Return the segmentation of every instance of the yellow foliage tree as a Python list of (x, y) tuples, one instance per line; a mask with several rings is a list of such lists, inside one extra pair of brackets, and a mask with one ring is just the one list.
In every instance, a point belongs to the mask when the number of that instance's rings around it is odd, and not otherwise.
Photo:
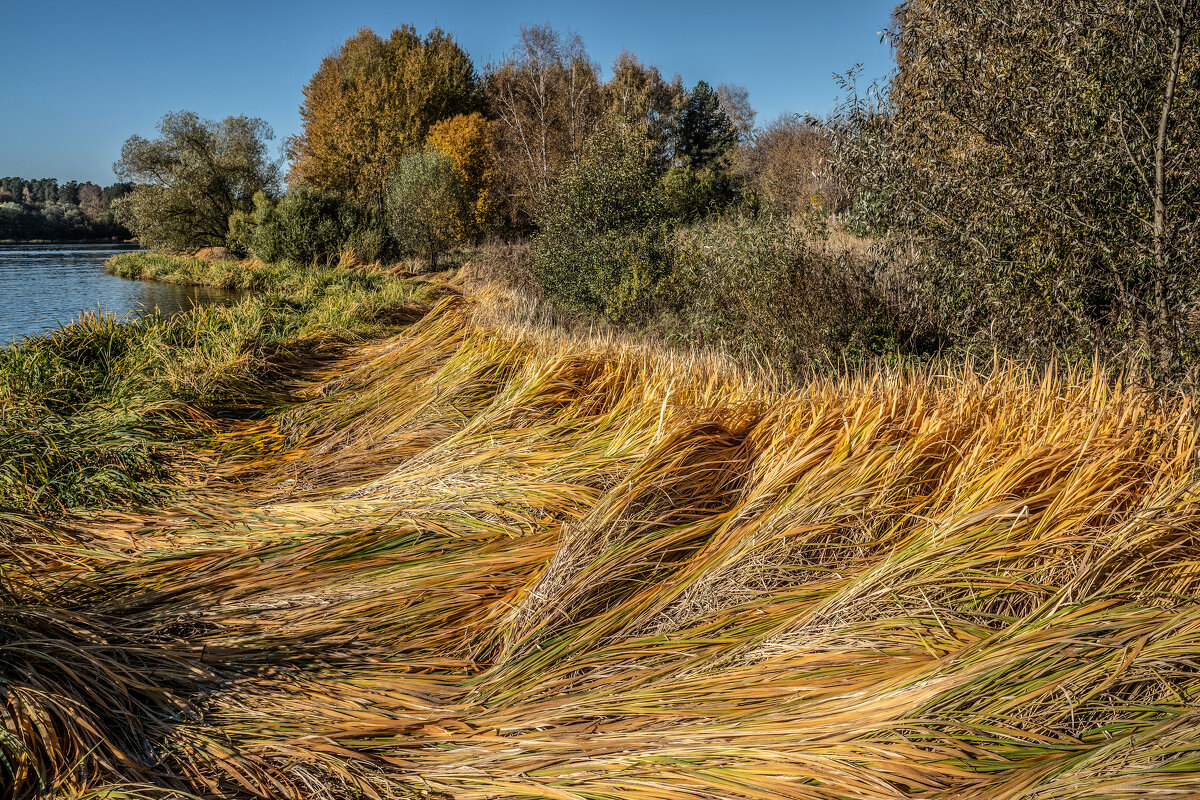
[(468, 115), (458, 115), (434, 124), (430, 129), (425, 149), (437, 152), (450, 161), (459, 172), (471, 198), (470, 226), (477, 230), (482, 228), (489, 218), (494, 200), (493, 190), (496, 173), (490, 122), (481, 114), (477, 112)]
[(477, 109), (482, 101), (477, 76), (469, 56), (444, 32), (436, 28), (422, 39), (411, 25), (394, 30), (386, 41), (367, 27), (350, 37), (335, 54), (325, 58), (304, 91), (305, 101), (301, 108), (304, 132), (288, 141), (288, 150), (292, 165), (289, 181), (294, 184), (302, 183), (352, 201), (368, 211), (381, 212), (385, 207), (388, 183), (399, 159), (406, 153), (421, 149), (430, 126), (438, 121)]

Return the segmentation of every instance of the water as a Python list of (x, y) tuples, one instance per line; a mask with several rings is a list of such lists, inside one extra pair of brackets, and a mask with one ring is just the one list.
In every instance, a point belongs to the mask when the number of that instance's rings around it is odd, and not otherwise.
[(84, 244), (0, 245), (0, 347), (14, 339), (51, 330), (78, 318), (81, 312), (101, 310), (117, 314), (143, 314), (157, 309), (166, 314), (180, 313), (198, 305), (229, 302), (236, 293), (203, 287), (187, 287), (157, 282), (124, 279), (105, 274), (104, 263), (111, 255), (137, 248), (132, 246), (107, 244), (94, 245)]

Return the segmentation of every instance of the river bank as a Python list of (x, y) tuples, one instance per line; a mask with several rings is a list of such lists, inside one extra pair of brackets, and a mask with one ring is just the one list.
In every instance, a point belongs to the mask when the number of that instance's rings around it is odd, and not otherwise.
[[(0, 508), (43, 514), (84, 507), (146, 502), (164, 496), (170, 457), (178, 443), (208, 433), (211, 410), (227, 412), (281, 402), (287, 395), (287, 372), (328, 357), (348, 344), (383, 335), (433, 297), (430, 288), (393, 279), (366, 268), (308, 268), (277, 264), (270, 269), (271, 281), (238, 286), (253, 290), (233, 304), (203, 306), (172, 316), (153, 314), (126, 319), (90, 313), (61, 328), (27, 338), (0, 351)], [(114, 260), (133, 278), (139, 263), (155, 264), (160, 257), (140, 252), (119, 254)], [(229, 267), (180, 258), (196, 275)]]
[(1193, 532), (1200, 524), (1193, 411), (1083, 372), (1033, 371), (998, 362), (987, 369), (878, 367), (785, 390), (709, 354), (684, 355), (647, 342), (546, 328), (523, 299), (493, 288), (424, 305), (413, 325), (323, 362), (290, 362), (273, 385), (290, 378), (285, 406), (216, 427), (172, 499), (53, 523), (11, 520), (5, 536), (9, 602), (3, 657), (11, 701), (0, 746), (17, 773), (17, 796), (42, 796), (37, 779), (60, 790), (113, 786), (151, 796), (180, 790), (213, 797), (429, 797), (752, 798), (1110, 796), (1187, 791), (1200, 775), (1198, 576)]

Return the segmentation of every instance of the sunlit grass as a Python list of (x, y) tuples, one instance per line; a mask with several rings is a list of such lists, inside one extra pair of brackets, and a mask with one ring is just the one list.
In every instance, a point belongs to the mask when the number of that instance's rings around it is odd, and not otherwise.
[(1051, 798), (1188, 796), (1200, 778), (1200, 624), (1196, 433), (1190, 399), (1149, 396), (1108, 373), (1058, 372), (1004, 362), (871, 368), (790, 388), (707, 355), (667, 351), (610, 336), (566, 336), (501, 314), (506, 298), (494, 293), (470, 302), (449, 297), (397, 339), (369, 345), (285, 413), (220, 434), (221, 461), (180, 507), (52, 529), (23, 526), (12, 535), (23, 553), (8, 577), (9, 607), (25, 609), (0, 646), (11, 695), (2, 746), (19, 796), (155, 786), (220, 797), (448, 796), (479, 798)]

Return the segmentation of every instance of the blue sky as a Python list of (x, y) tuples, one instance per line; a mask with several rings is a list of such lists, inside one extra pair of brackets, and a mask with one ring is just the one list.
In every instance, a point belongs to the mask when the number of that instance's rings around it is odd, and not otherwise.
[(300, 92), (323, 58), (360, 27), (369, 25), (382, 35), (407, 22), (423, 33), (436, 24), (452, 33), (480, 68), (512, 47), (521, 24), (549, 22), (558, 30), (581, 34), (592, 58), (607, 70), (617, 52), (628, 48), (669, 77), (678, 71), (689, 86), (701, 79), (746, 85), (760, 125), (785, 112), (826, 113), (838, 92), (831, 76), (861, 62), (866, 76), (886, 76), (892, 56), (878, 34), (886, 25), (895, 0), (759, 2), (537, 2), (504, 3), (463, 0), (454, 3), (338, 0), (281, 2), (212, 0), (199, 2), (110, 0), (102, 3), (79, 0), (0, 0), (0, 26), (5, 32), (6, 79), (0, 84), (0, 174), (112, 183), (111, 165), (129, 135), (155, 136), (155, 122), (167, 111), (187, 109), (213, 120), (238, 113), (265, 118), (276, 132), (276, 144), (299, 130)]

